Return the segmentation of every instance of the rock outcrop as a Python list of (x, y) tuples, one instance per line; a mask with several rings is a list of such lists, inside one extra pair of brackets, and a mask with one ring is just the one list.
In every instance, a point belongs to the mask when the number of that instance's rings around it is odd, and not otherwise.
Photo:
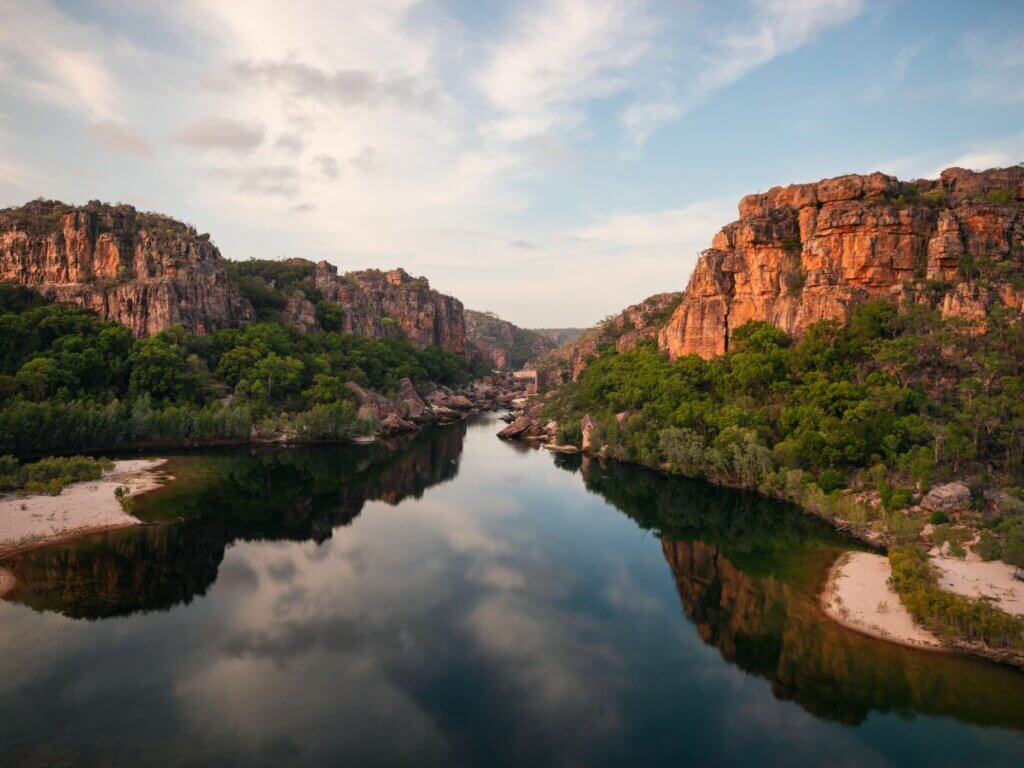
[(968, 507), (971, 500), (971, 493), (969, 487), (964, 483), (957, 481), (932, 487), (921, 501), (921, 507), (927, 511), (957, 511)]
[(487, 363), (497, 369), (502, 370), (518, 369), (529, 360), (544, 354), (557, 346), (552, 338), (539, 332), (519, 327), (489, 312), (466, 310), (465, 315), (467, 335), (471, 358)]
[(527, 367), (537, 371), (539, 387), (543, 388), (578, 379), (591, 357), (605, 344), (613, 344), (617, 352), (635, 348), (643, 339), (657, 339), (659, 330), (683, 298), (682, 292), (656, 294), (639, 303), (628, 307), (618, 314), (603, 321), (596, 326), (573, 338), (567, 343), (529, 363)]
[(94, 201), (78, 208), (53, 201), (36, 200), (18, 208), (0, 210), (0, 280), (19, 283), (62, 302), (77, 304), (94, 310), (103, 318), (119, 321), (129, 327), (136, 336), (149, 336), (178, 323), (191, 332), (202, 332), (255, 318), (252, 307), (228, 280), (219, 251), (205, 234), (198, 234), (192, 227), (164, 216), (139, 212), (127, 205), (111, 206)]
[(942, 172), (940, 179), (903, 182), (882, 173), (843, 176), (814, 183), (779, 187), (741, 199), (738, 220), (724, 227), (698, 261), (681, 304), (659, 335), (659, 346), (672, 357), (694, 353), (706, 358), (727, 352), (732, 331), (750, 320), (769, 321), (798, 338), (812, 322), (825, 319), (845, 320), (854, 304), (876, 298), (931, 302), (944, 314), (982, 321), (989, 307), (1000, 304), (1024, 308), (1024, 288), (1004, 278), (1011, 272), (1019, 276), (1024, 268), (1024, 166), (980, 172), (952, 168)]
[(434, 291), (424, 277), (414, 278), (400, 268), (389, 271), (368, 270), (338, 274), (337, 268), (324, 260), (315, 265), (314, 279), (316, 288), (325, 300), (340, 305), (344, 311), (341, 330), (347, 333), (356, 333), (376, 338), (403, 337), (415, 346), (422, 348), (432, 344), (458, 355), (466, 354), (466, 325), (462, 303), (453, 297)]

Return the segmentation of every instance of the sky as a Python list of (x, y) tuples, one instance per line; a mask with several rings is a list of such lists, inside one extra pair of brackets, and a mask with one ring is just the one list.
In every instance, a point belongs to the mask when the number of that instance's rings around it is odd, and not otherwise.
[(981, 169), (1024, 161), (1024, 3), (1007, 1), (737, 0), (349, 0), (293, 2), (200, 0), (173, 2), (0, 0), (0, 208), (42, 197), (78, 204), (95, 198), (165, 213), (210, 233), (226, 258), (325, 258), (343, 270), (401, 266), (474, 309), (489, 310), (526, 327), (587, 326), (653, 293), (683, 289), (697, 258), (719, 227), (736, 218), (736, 203), (745, 193), (847, 173), (881, 170), (905, 178), (928, 177), (951, 165)]

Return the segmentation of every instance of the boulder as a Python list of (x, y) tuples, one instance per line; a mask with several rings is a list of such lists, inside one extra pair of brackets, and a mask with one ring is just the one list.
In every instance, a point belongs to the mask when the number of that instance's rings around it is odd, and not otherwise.
[(398, 391), (398, 397), (405, 406), (406, 410), (406, 417), (415, 420), (422, 420), (427, 418), (427, 406), (414, 387), (410, 379), (406, 377), (399, 382)]
[(921, 504), (922, 508), (928, 511), (955, 511), (967, 508), (970, 504), (971, 494), (970, 489), (962, 482), (956, 481), (933, 487), (923, 498)]
[(582, 450), (587, 451), (593, 449), (593, 444), (594, 432), (597, 425), (596, 421), (587, 413), (581, 420), (582, 446)]
[(405, 432), (409, 432), (417, 430), (416, 425), (393, 414), (384, 418), (381, 424), (381, 429), (384, 434), (397, 434)]
[(454, 395), (449, 397), (444, 404), (450, 408), (461, 410), (469, 410), (473, 408), (473, 404), (470, 399), (463, 395)]
[(498, 437), (504, 439), (508, 439), (522, 436), (535, 426), (535, 422), (533, 418), (525, 415), (517, 418), (498, 433)]
[(403, 409), (397, 403), (382, 395), (365, 388), (350, 380), (345, 386), (353, 395), (357, 405), (359, 418), (377, 417), (382, 423), (390, 416), (394, 416), (399, 419), (403, 418)]

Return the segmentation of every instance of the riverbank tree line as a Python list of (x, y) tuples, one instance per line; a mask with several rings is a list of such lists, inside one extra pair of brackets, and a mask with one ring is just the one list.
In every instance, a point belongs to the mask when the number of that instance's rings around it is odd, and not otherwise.
[(437, 347), (415, 348), (402, 339), (378, 339), (329, 331), (306, 334), (276, 320), (259, 321), (198, 336), (176, 326), (148, 339), (134, 339), (126, 327), (81, 308), (55, 303), (19, 286), (0, 284), (0, 453), (43, 454), (144, 444), (246, 439), (253, 432), (293, 431), (313, 439), (339, 439), (373, 430), (374, 425), (359, 422), (345, 385), (348, 380), (384, 393), (392, 393), (405, 376), (418, 386), (431, 382), (458, 386), (473, 376), (466, 361)]
[(993, 309), (980, 329), (976, 321), (943, 318), (932, 308), (915, 304), (900, 308), (884, 300), (855, 306), (846, 325), (827, 320), (813, 324), (798, 342), (767, 322), (750, 322), (734, 331), (727, 354), (706, 361), (695, 355), (668, 361), (651, 342), (625, 352), (603, 347), (576, 381), (560, 387), (546, 403), (544, 416), (560, 422), (559, 441), (581, 444), (580, 419), (588, 413), (596, 423), (591, 439), (611, 457), (795, 501), (813, 512), (857, 526), (876, 526), (898, 540), (916, 538), (928, 517), (904, 512), (936, 482), (964, 478), (972, 490), (972, 508), (957, 519), (985, 529), (997, 545), (1021, 529), (1019, 519), (987, 508), (984, 491), (1000, 487), (1011, 502), (1024, 497), (1024, 324), (1012, 309)]

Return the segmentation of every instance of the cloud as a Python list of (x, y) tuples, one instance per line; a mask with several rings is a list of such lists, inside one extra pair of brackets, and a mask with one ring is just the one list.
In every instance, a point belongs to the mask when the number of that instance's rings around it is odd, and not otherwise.
[(337, 180), (340, 175), (340, 166), (338, 161), (335, 157), (325, 154), (318, 154), (313, 158), (312, 163), (324, 177), (330, 180)]
[(293, 59), (278, 61), (264, 60), (235, 62), (230, 71), (237, 82), (249, 86), (261, 86), (279, 89), (290, 97), (311, 100), (346, 107), (359, 107), (389, 105), (412, 109), (429, 109), (437, 104), (437, 95), (409, 76), (381, 77), (371, 71), (363, 69), (341, 69), (330, 71), (312, 66)]
[(953, 159), (942, 169), (936, 171), (935, 176), (944, 169), (950, 167), (957, 167), (980, 171), (1000, 167), (1007, 167), (1024, 160), (1024, 153), (1018, 152), (1015, 156), (1011, 156), (1008, 152), (995, 149), (984, 150), (967, 152)]
[(709, 65), (699, 75), (696, 95), (701, 96), (735, 82), (755, 68), (811, 42), (828, 29), (849, 22), (863, 11), (863, 0), (755, 0), (750, 21), (739, 28), (727, 31), (718, 38), (717, 50), (713, 50)]
[(1007, 167), (1024, 161), (1024, 133), (1016, 133), (998, 137), (992, 137), (982, 141), (929, 150), (881, 162), (874, 167), (858, 169), (862, 171), (879, 170), (903, 178), (919, 178), (936, 179), (943, 170), (952, 167), (959, 167), (974, 170), (985, 170), (996, 167)]
[(299, 155), (305, 147), (305, 143), (299, 135), (295, 133), (283, 133), (274, 141), (274, 147), (277, 149), (292, 155)]
[(684, 112), (681, 104), (673, 100), (633, 104), (623, 113), (622, 122), (636, 145), (643, 145), (657, 130), (678, 118)]
[[(67, 16), (48, 3), (41, 2), (28, 4), (8, 3), (3, 8), (3, 22), (0, 26), (0, 54), (6, 62), (0, 69), (0, 75), (10, 86), (56, 106), (77, 111), (92, 120), (110, 119), (118, 113), (118, 84), (105, 60), (110, 50), (93, 45), (93, 29)], [(130, 48), (126, 42), (113, 48)]]
[(694, 254), (710, 246), (711, 240), (717, 230), (735, 216), (734, 204), (722, 201), (697, 203), (673, 209), (650, 211), (613, 213), (600, 222), (570, 231), (569, 237), (586, 243), (589, 247), (605, 250), (665, 248), (676, 249), (689, 249)]
[(649, 42), (652, 26), (640, 3), (611, 0), (550, 0), (538, 8), (528, 8), (514, 19), (511, 34), (494, 48), (475, 80), (478, 87), (499, 115), (485, 130), (506, 141), (518, 141), (537, 136), (557, 127), (571, 126), (581, 120), (573, 105), (618, 92), (627, 85), (626, 71), (641, 57)]
[(268, 165), (266, 166), (248, 166), (237, 168), (215, 168), (210, 171), (210, 176), (235, 181), (235, 189), (239, 194), (261, 197), (278, 197), (286, 199), (294, 199), (300, 192), (298, 183), (300, 175), (294, 167), (279, 165)]
[(144, 137), (127, 126), (119, 122), (103, 120), (92, 124), (92, 131), (98, 142), (108, 149), (129, 155), (144, 157), (152, 155), (152, 149)]
[(177, 133), (175, 137), (178, 141), (198, 149), (221, 149), (238, 153), (249, 153), (262, 144), (266, 132), (263, 125), (255, 122), (249, 123), (229, 118), (207, 117), (198, 120)]
[(372, 147), (364, 146), (356, 156), (350, 159), (349, 163), (355, 168), (363, 172), (371, 172), (377, 167), (379, 160), (379, 155)]
[(967, 81), (968, 91), (975, 99), (999, 103), (1016, 103), (1024, 101), (1024, 34), (1016, 33), (1001, 36), (993, 34), (980, 35), (973, 32), (965, 34), (961, 47), (973, 71)]
[(8, 186), (20, 189), (28, 187), (38, 182), (34, 171), (13, 160), (0, 156), (0, 185)]

